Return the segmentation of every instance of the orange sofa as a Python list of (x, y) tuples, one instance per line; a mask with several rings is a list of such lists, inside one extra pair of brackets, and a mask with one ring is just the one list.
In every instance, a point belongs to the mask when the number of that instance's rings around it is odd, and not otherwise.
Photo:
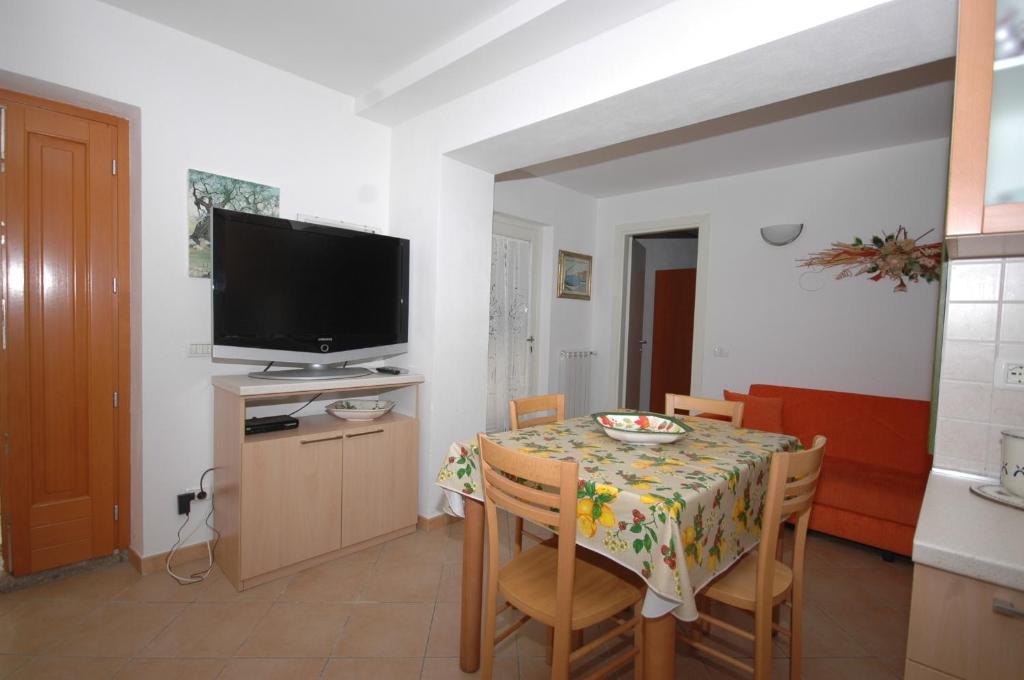
[(808, 447), (816, 433), (828, 437), (825, 460), (810, 522), (811, 529), (880, 548), (893, 553), (910, 556), (918, 517), (932, 460), (927, 450), (930, 412), (930, 402), (820, 390), (769, 385), (752, 385), (749, 392), (752, 396), (782, 398), (782, 432), (798, 437)]

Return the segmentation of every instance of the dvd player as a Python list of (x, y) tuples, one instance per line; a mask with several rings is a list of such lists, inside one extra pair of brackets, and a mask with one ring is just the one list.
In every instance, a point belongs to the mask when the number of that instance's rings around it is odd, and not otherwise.
[(275, 415), (277, 416), (255, 417), (249, 418), (245, 420), (245, 435), (273, 432), (276, 431), (294, 429), (298, 427), (298, 419), (287, 415)]

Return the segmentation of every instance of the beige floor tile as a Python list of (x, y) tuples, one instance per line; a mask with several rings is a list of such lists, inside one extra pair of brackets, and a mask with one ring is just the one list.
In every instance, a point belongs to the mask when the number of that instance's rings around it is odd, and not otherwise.
[(218, 680), (313, 680), (320, 677), (327, 659), (233, 659), (227, 664)]
[[(717, 660), (698, 656), (703, 663), (709, 680), (750, 680), (751, 674), (727, 665)], [(771, 677), (785, 679), (789, 678), (789, 670), (788, 659), (777, 659), (773, 659)], [(752, 666), (753, 658), (743, 658), (744, 662)]]
[[(181, 585), (163, 570), (142, 577), (113, 596), (112, 600), (123, 601), (188, 603), (195, 601), (205, 583)], [(195, 569), (183, 567), (175, 572), (184, 575), (193, 573)]]
[(31, 654), (50, 643), (65, 636), (74, 630), (80, 620), (99, 604), (95, 602), (71, 600), (28, 600), (23, 602), (22, 606), (0, 620), (0, 653), (19, 654)]
[(351, 609), (351, 615), (332, 656), (353, 657), (418, 657), (424, 654), (434, 607), (434, 604), (354, 604)]
[(807, 548), (808, 560), (820, 561), (831, 567), (848, 568), (871, 568), (876, 567), (880, 564), (885, 564), (878, 549), (833, 537), (820, 534), (809, 534)]
[(868, 605), (846, 607), (845, 609), (825, 610), (827, 616), (846, 632), (872, 656), (897, 657), (905, 656), (909, 621), (907, 612)]
[(280, 595), (281, 601), (338, 602), (353, 602), (358, 600), (361, 593), (373, 574), (374, 565), (380, 552), (378, 548), (348, 556), (311, 568), (293, 576)]
[(219, 659), (132, 659), (116, 676), (117, 680), (214, 680), (221, 672), (225, 664), (225, 660)]
[[(480, 672), (471, 673), (465, 673), (460, 670), (458, 658), (428, 658), (423, 660), (423, 668), (420, 680), (453, 680), (467, 678), (481, 678)], [(521, 677), (517, 659), (513, 657), (495, 659), (492, 676), (492, 680), (515, 680)], [(548, 666), (547, 675), (543, 676), (546, 680), (550, 679), (550, 670)]]
[[(434, 657), (438, 658), (455, 657), (459, 656), (461, 608), (459, 604), (451, 603), (438, 603), (435, 607), (426, 650), (426, 657)], [(495, 652), (497, 657), (517, 656), (517, 649), (515, 640), (513, 636), (501, 642)], [(499, 629), (511, 623), (516, 618), (510, 610), (499, 617), (498, 624)]]
[[(804, 608), (802, 641), (804, 658), (845, 657), (861, 657), (868, 656), (868, 652), (837, 624), (827, 616), (814, 604), (807, 603)], [(776, 646), (786, 652), (781, 656), (788, 656), (788, 640), (779, 634), (776, 639)], [(784, 620), (783, 625), (788, 625), (788, 620)]]
[(36, 657), (10, 675), (9, 680), (103, 680), (114, 677), (121, 667), (126, 663), (126, 659), (66, 658)]
[(186, 608), (140, 655), (146, 657), (232, 657), (270, 608), (270, 602), (238, 602), (234, 603), (196, 603)]
[(280, 603), (275, 603), (235, 655), (245, 657), (328, 657), (338, 640), (349, 616), (349, 605), (333, 603)]
[(411, 559), (390, 563), (378, 563), (373, 569), (360, 595), (360, 601), (373, 602), (436, 602), (443, 564), (437, 561), (422, 561)]
[(897, 680), (902, 677), (902, 673), (894, 675), (885, 665), (873, 658), (857, 658), (853, 659), (835, 658), (809, 659), (804, 660), (802, 677), (806, 680)]
[(262, 585), (251, 587), (239, 592), (220, 571), (211, 574), (206, 581), (197, 587), (196, 602), (227, 602), (250, 601), (274, 601), (280, 597), (289, 583), (291, 577), (283, 577)]
[(452, 603), (461, 601), (462, 581), (462, 566), (461, 562), (448, 562), (443, 565), (438, 592), (437, 601)]
[(182, 610), (185, 605), (178, 604), (156, 603), (108, 602), (102, 604), (90, 613), (67, 635), (43, 648), (42, 653), (53, 656), (109, 657), (131, 657), (137, 654), (166, 627)]
[(422, 562), (433, 561), (440, 562), (444, 561), (447, 538), (445, 532), (439, 530), (430, 532), (418, 531), (412, 534), (396, 539), (384, 544), (377, 562), (378, 567), (401, 563), (411, 560)]
[(68, 599), (98, 601), (107, 600), (142, 578), (129, 563), (124, 562), (84, 573), (56, 580), (17, 591), (11, 595), (18, 599)]
[(326, 680), (419, 680), (423, 658), (399, 659), (378, 658), (370, 659), (357, 659), (331, 658), (322, 676)]
[(7, 678), (11, 674), (30, 660), (30, 657), (15, 655), (0, 655), (0, 680)]

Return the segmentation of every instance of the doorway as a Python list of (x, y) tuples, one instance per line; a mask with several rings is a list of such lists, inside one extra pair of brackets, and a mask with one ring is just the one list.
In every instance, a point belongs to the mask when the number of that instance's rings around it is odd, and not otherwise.
[(537, 387), (538, 364), (537, 337), (540, 256), (541, 238), (538, 227), (505, 215), (495, 214), (492, 233), (488, 352), (488, 390), (486, 432), (506, 431), (509, 427), (508, 402), (533, 393)]
[(693, 382), (694, 340), (697, 294), (697, 271), (699, 247), (699, 228), (686, 228), (627, 235), (627, 290), (624, 301), (625, 339), (623, 350), (624, 376), (624, 405), (628, 408), (661, 412), (664, 407), (664, 393), (669, 392), (691, 393)]
[(112, 116), (0, 89), (0, 218), (3, 228), (0, 366), (0, 419), (5, 454), (0, 465), (0, 504), (4, 569), (17, 577), (105, 555), (127, 546), (129, 534), (127, 508), (129, 417), (128, 198), (128, 121)]

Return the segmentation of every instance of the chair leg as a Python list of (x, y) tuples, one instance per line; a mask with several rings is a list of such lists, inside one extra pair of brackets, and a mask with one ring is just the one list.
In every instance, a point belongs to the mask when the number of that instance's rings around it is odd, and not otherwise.
[(802, 671), (802, 606), (803, 596), (801, 588), (795, 588), (791, 594), (792, 602), (790, 616), (790, 680), (800, 680)]
[(484, 626), (482, 645), (481, 672), (479, 677), (483, 680), (491, 680), (493, 669), (495, 649), (497, 601), (497, 584), (496, 579), (489, 579), (487, 591), (487, 611)]
[(516, 516), (515, 521), (513, 535), (513, 556), (519, 555), (522, 551), (524, 523), (523, 518)]
[(772, 656), (772, 638), (771, 633), (772, 609), (766, 606), (755, 611), (754, 634), (754, 680), (769, 680), (771, 676)]
[(547, 627), (547, 644), (545, 650), (545, 662), (548, 666), (552, 666), (553, 660), (554, 634), (554, 627)]
[(644, 668), (643, 664), (644, 654), (644, 643), (643, 639), (644, 629), (644, 620), (642, 612), (642, 599), (634, 605), (633, 610), (634, 617), (638, 620), (634, 630), (634, 647), (636, 651), (636, 655), (634, 658), (634, 680), (644, 680)]
[(570, 664), (571, 630), (554, 630), (552, 650), (552, 663), (551, 680), (569, 680)]

